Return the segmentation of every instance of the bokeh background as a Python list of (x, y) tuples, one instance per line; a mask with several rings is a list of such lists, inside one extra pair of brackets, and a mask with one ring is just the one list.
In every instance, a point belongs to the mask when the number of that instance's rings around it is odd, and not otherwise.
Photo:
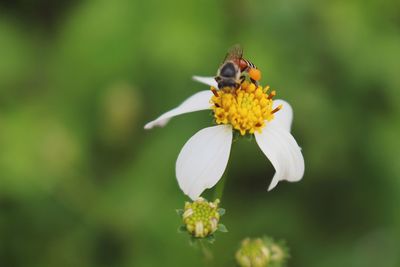
[(190, 75), (213, 75), (231, 44), (241, 43), (246, 54), (263, 72), (263, 81), (277, 90), (278, 96), (290, 102), (296, 112), (292, 132), (303, 149), (306, 162), (306, 171), (303, 181), (293, 184), (282, 182), (271, 193), (266, 190), (275, 170), (253, 141), (240, 140), (233, 145), (222, 206), (228, 210), (222, 221), (231, 232), (218, 235), (213, 250), (215, 258), (214, 266), (234, 266), (234, 254), (242, 238), (266, 235), (287, 240), (292, 256), (288, 266), (307, 267), (337, 266), (370, 267), (400, 267), (400, 74), (400, 2), (396, 0), (328, 0), (282, 0), (252, 1), (248, 0), (162, 1), (100, 0), (96, 1), (2, 0), (0, 4), (0, 267), (79, 266), (204, 266), (201, 254), (188, 245), (188, 237), (176, 231), (181, 222), (175, 212), (187, 199), (178, 188), (174, 174), (175, 160), (183, 144), (196, 132), (213, 122), (208, 111), (174, 118), (166, 128), (143, 131), (143, 124), (205, 87), (192, 81)]

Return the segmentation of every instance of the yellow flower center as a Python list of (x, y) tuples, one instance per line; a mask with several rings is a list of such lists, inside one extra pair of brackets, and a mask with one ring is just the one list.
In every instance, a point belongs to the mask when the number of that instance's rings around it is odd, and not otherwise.
[(219, 199), (217, 199), (213, 202), (209, 202), (204, 199), (200, 197), (199, 199), (191, 203), (187, 202), (185, 203), (185, 207), (183, 215), (182, 214), (183, 221), (186, 226), (187, 231), (194, 236), (199, 238), (203, 238), (213, 234), (217, 230), (218, 224), (220, 217), (218, 210)]
[(211, 101), (215, 119), (217, 124), (229, 124), (243, 136), (247, 133), (252, 134), (256, 131), (261, 133), (262, 130), (266, 123), (274, 118), (274, 113), (281, 109), (281, 105), (273, 110), (273, 101), (272, 99), (275, 95), (275, 91), (268, 93), (269, 86), (263, 88), (252, 83), (246, 81), (242, 83), (238, 89), (226, 88), (219, 90), (211, 88), (214, 94)]

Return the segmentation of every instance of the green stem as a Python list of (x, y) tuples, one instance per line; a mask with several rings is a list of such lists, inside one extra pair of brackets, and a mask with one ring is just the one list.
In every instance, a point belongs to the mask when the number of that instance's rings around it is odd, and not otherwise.
[(213, 255), (210, 249), (206, 247), (206, 246), (203, 242), (203, 240), (199, 240), (200, 245), (203, 256), (204, 256), (204, 260), (206, 264), (206, 266), (210, 266), (213, 260)]
[[(224, 174), (222, 177), (215, 187), (214, 194), (214, 200), (218, 198), (221, 202), (222, 200), (222, 198), (226, 181), (228, 175), (229, 161), (228, 163)], [(234, 142), (232, 142), (232, 146), (231, 150), (233, 150), (233, 146)]]
[(219, 199), (222, 201), (222, 198), (225, 184), (226, 178), (226, 172), (217, 184), (215, 188), (214, 195), (214, 200), (218, 198)]

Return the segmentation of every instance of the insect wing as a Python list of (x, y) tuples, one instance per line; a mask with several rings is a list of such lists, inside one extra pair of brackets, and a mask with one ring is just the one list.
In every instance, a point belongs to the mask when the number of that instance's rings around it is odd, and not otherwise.
[(228, 52), (224, 60), (224, 62), (229, 61), (239, 62), (243, 55), (243, 51), (242, 47), (238, 44), (237, 44), (233, 46), (228, 50)]

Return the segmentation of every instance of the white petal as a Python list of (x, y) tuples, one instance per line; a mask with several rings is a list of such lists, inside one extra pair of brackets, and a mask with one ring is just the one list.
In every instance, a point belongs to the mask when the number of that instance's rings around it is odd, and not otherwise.
[(270, 161), (274, 167), (276, 172), (268, 189), (271, 190), (277, 185), (279, 181), (286, 180), (292, 182), (298, 181), (304, 176), (304, 159), (299, 146), (291, 134), (285, 129), (284, 129), (277, 123), (273, 120), (266, 125), (261, 134), (257, 132), (255, 134), (256, 141), (263, 152)]
[(187, 99), (181, 104), (177, 107), (163, 114), (156, 119), (146, 124), (144, 128), (146, 129), (150, 129), (156, 126), (162, 127), (165, 126), (172, 117), (183, 114), (203, 110), (210, 109), (211, 107), (210, 101), (213, 93), (209, 90), (205, 90), (197, 93), (193, 95)]
[(193, 80), (197, 81), (204, 84), (208, 85), (215, 88), (218, 88), (218, 86), (217, 82), (216, 82), (214, 77), (210, 77), (196, 76), (192, 76)]
[(274, 109), (280, 105), (282, 105), (282, 109), (275, 113), (275, 118), (274, 116), (273, 122), (277, 123), (278, 124), (283, 128), (290, 132), (292, 122), (293, 118), (293, 110), (289, 103), (283, 100), (279, 99), (273, 101), (273, 109)]
[(176, 174), (179, 185), (183, 192), (191, 198), (191, 199), (196, 200), (205, 189), (213, 187), (219, 180), (223, 174), (228, 162), (232, 140), (232, 130), (231, 126), (223, 125), (219, 125), (202, 129), (189, 139), (181, 150), (176, 163)]

